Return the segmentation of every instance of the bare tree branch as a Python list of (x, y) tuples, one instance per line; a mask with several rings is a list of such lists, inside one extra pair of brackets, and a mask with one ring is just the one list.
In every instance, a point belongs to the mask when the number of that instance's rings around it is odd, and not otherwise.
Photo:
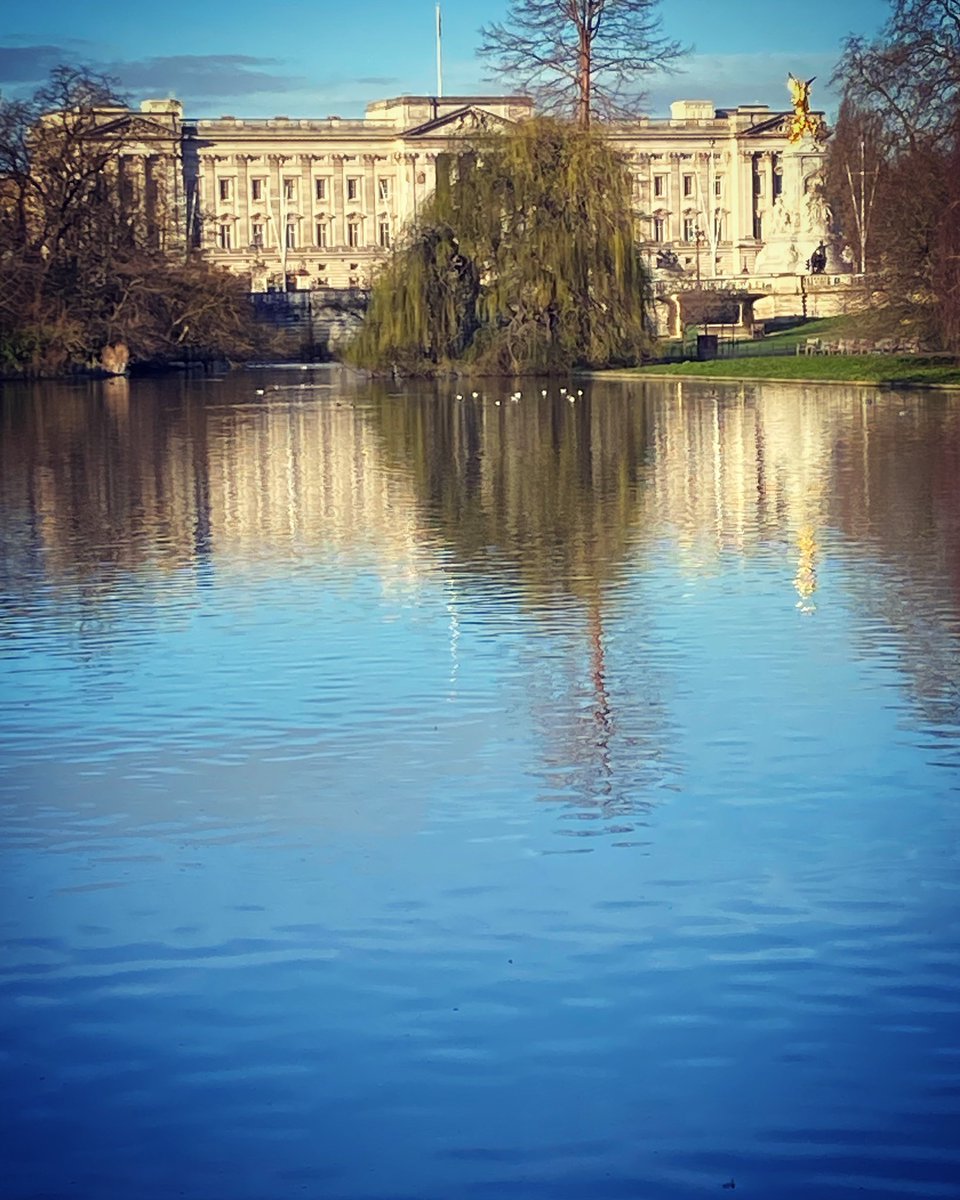
[(656, 0), (512, 0), (505, 21), (482, 27), (479, 53), (488, 59), (495, 74), (505, 77), (509, 83), (533, 94), (542, 111), (574, 116), (582, 128), (588, 127), (594, 114), (611, 117), (634, 115), (640, 111), (644, 97), (641, 85), (644, 76), (655, 70), (669, 70), (685, 51), (680, 44), (663, 36)]
[(827, 178), (832, 200), (843, 227), (853, 233), (861, 270), (869, 270), (891, 320), (901, 329), (911, 327), (923, 342), (960, 350), (960, 200), (960, 0), (892, 0), (890, 17), (875, 41), (850, 37), (833, 80), (842, 88), (843, 100), (828, 155)]

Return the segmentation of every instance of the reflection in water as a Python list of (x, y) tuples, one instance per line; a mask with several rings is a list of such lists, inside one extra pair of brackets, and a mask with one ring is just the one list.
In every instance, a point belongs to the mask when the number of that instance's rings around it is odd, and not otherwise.
[(957, 1173), (956, 809), (960, 734), (960, 399), (837, 388), (596, 381), (571, 398), (549, 383), (493, 381), (462, 401), (445, 385), (384, 386), (330, 368), (188, 379), (7, 388), (0, 400), (0, 823), (0, 1036), (0, 1098), (9, 1117), (4, 1186), (10, 1195), (256, 1197), (304, 1193), (360, 1200), (707, 1195), (728, 1181), (780, 1199), (950, 1195)]
[[(842, 536), (876, 562), (875, 586), (856, 600), (875, 608), (923, 653), (905, 653), (906, 669), (941, 696), (954, 671), (956, 615), (960, 589), (960, 540), (957, 532), (960, 414), (955, 398), (895, 401), (862, 389), (743, 384), (716, 390), (687, 382), (595, 383), (579, 401), (524, 380), (521, 403), (494, 403), (513, 388), (493, 382), (479, 397), (455, 401), (452, 388), (428, 384), (409, 393), (343, 375), (287, 372), (274, 383), (250, 374), (205, 381), (127, 381), (12, 389), (4, 399), (0, 448), (4, 595), (21, 603), (39, 587), (69, 588), (85, 610), (82, 628), (103, 631), (118, 578), (150, 595), (159, 588), (200, 586), (213, 570), (252, 570), (258, 562), (336, 553), (346, 562), (371, 561), (393, 588), (417, 589), (438, 576), (446, 581), (451, 671), (455, 677), (463, 608), (472, 601), (517, 603), (555, 637), (559, 622), (570, 641), (566, 658), (545, 664), (537, 694), (561, 745), (589, 747), (598, 792), (620, 721), (606, 674), (603, 620), (619, 583), (667, 541), (691, 576), (710, 579), (729, 555), (780, 555), (802, 612), (812, 614), (824, 541)], [(648, 682), (654, 695), (666, 687), (655, 667)], [(655, 727), (664, 717), (654, 700), (647, 711)]]
[(442, 539), (442, 560), (467, 573), (510, 566), (523, 604), (550, 609), (574, 597), (591, 606), (601, 590), (635, 566), (635, 556), (665, 536), (675, 539), (687, 568), (703, 575), (722, 553), (751, 553), (775, 541), (795, 543), (797, 573), (811, 571), (821, 531), (830, 525), (890, 561), (916, 560), (926, 538), (939, 537), (951, 567), (945, 576), (960, 591), (960, 564), (952, 518), (958, 487), (958, 413), (956, 401), (939, 395), (904, 409), (865, 389), (744, 385), (712, 393), (687, 382), (620, 384), (598, 382), (575, 405), (531, 387), (520, 404), (494, 406), (487, 395), (457, 403), (438, 386), (408, 395), (347, 379), (334, 384), (281, 384), (258, 396), (254, 375), (220, 381), (161, 383), (116, 379), (68, 388), (56, 384), (9, 390), (3, 404), (2, 499), (6, 513), (4, 569), (13, 572), (40, 554), (51, 578), (62, 581), (123, 571), (178, 570), (207, 557), (226, 559), (240, 546), (280, 556), (334, 543), (344, 554), (374, 550), (414, 575), (423, 538)]
[[(426, 402), (404, 405), (384, 391), (378, 396), (377, 413), (384, 453), (392, 469), (409, 471), (423, 517), (445, 569), (458, 575), (460, 590), (484, 595), (485, 602), (515, 602), (535, 614), (544, 638), (564, 651), (539, 660), (529, 686), (529, 707), (544, 746), (541, 799), (569, 804), (577, 836), (632, 833), (635, 827), (624, 818), (646, 811), (651, 787), (661, 785), (666, 775), (665, 712), (655, 702), (624, 712), (607, 676), (604, 622), (609, 595), (641, 552), (642, 497), (650, 443), (649, 412), (622, 394), (594, 404), (588, 396), (572, 401), (552, 386), (544, 398), (539, 384), (527, 382), (519, 403), (495, 403), (500, 391), (512, 396), (512, 388), (494, 387), (488, 395), (458, 401), (438, 391)], [(493, 572), (497, 580), (497, 595), (489, 595), (484, 579)], [(649, 687), (654, 690), (659, 669), (651, 655)], [(502, 586), (506, 577), (514, 579), (513, 589)]]

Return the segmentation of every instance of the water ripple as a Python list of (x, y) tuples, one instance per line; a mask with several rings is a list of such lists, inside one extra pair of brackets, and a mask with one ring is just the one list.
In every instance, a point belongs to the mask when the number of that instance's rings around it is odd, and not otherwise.
[(256, 1200), (298, 1194), (358, 1200), (681, 1198), (736, 1190), (786, 1200), (955, 1195), (960, 1085), (957, 978), (960, 513), (954, 501), (960, 404), (948, 396), (911, 399), (911, 421), (863, 390), (588, 381), (577, 404), (521, 380), (522, 402), (496, 409), (489, 389), (458, 403), (442, 382), (387, 387), (328, 367), (204, 380), (132, 381), (125, 409), (92, 384), (4, 389), (0, 466), (0, 1094), (7, 1117), (2, 1195)]

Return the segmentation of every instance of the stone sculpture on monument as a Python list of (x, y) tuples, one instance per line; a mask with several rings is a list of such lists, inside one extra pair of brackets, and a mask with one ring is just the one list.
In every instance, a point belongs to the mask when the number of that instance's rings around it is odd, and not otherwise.
[(757, 257), (756, 272), (762, 274), (790, 274), (811, 269), (811, 261), (815, 253), (820, 272), (835, 273), (846, 270), (839, 256), (832, 228), (832, 215), (823, 195), (822, 160), (822, 143), (825, 131), (821, 117), (810, 113), (810, 88), (814, 77), (804, 81), (789, 73), (787, 84), (793, 104), (793, 112), (788, 125), (788, 145), (782, 156), (781, 190), (765, 221), (765, 243)]

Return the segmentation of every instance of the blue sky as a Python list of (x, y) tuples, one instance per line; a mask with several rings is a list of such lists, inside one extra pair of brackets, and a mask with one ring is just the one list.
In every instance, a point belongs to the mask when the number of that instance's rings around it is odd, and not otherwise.
[[(170, 0), (163, 6), (117, 5), (114, 0), (56, 3), (9, 6), (0, 37), (0, 88), (5, 96), (30, 89), (59, 61), (83, 62), (110, 71), (133, 97), (175, 95), (184, 101), (189, 116), (292, 116), (361, 115), (367, 101), (407, 93), (432, 94), (436, 89), (433, 0), (364, 0), (265, 4), (234, 0), (227, 6)], [(786, 73), (819, 77), (812, 94), (816, 105), (831, 110), (836, 102), (825, 87), (846, 34), (874, 34), (889, 10), (881, 0), (812, 0), (796, 5), (726, 4), (711, 0), (669, 0), (661, 8), (665, 33), (693, 47), (679, 75), (650, 81), (648, 112), (664, 115), (672, 98), (711, 98), (718, 106), (757, 102), (787, 108)], [(499, 90), (475, 55), (480, 25), (503, 17), (507, 0), (478, 5), (468, 0), (448, 0), (442, 5), (444, 38), (444, 90), (446, 94), (490, 93)]]

